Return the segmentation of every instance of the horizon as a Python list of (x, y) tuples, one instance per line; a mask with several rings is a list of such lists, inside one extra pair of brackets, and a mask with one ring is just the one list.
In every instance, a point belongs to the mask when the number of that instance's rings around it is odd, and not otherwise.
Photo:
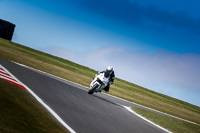
[(200, 106), (200, 68), (200, 24), (200, 11), (198, 6), (200, 2), (196, 0), (188, 0), (183, 2), (179, 0), (175, 1), (162, 1), (134, 0), (116, 1), (112, 0), (108, 1), (104, 0), (100, 1), (82, 0), (76, 1), (70, 0), (66, 1), (62, 0), (55, 1), (51, 0), (33, 0), (0, 0), (0, 18), (10, 22), (16, 24), (14, 35), (12, 41), (71, 61), (88, 67), (98, 71), (104, 70), (108, 66), (113, 66), (116, 74), (116, 77), (141, 86), (157, 92), (195, 105)]

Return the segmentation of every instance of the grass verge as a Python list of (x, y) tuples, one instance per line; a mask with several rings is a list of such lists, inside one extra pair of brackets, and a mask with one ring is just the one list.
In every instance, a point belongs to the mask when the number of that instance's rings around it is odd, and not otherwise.
[(1, 113), (0, 122), (0, 132), (3, 133), (26, 133), (48, 133), (58, 133), (69, 132), (60, 124), (59, 124), (57, 120), (53, 118), (51, 114), (41, 105), (35, 100), (35, 98), (30, 95), (28, 91), (25, 90), (2, 79), (0, 79), (0, 115)]
[[(89, 68), (58, 57), (53, 56), (49, 54), (41, 52), (25, 46), (8, 41), (0, 38), (0, 57), (8, 60), (17, 62), (43, 71), (63, 78), (83, 85), (88, 86), (90, 82), (94, 76), (97, 72)], [(169, 114), (191, 121), (200, 124), (200, 107), (182, 101), (150, 90), (132, 83), (123, 80), (116, 77), (114, 84), (112, 85), (109, 94), (125, 99), (129, 101), (137, 103)]]
[(132, 107), (132, 110), (141, 115), (147, 119), (164, 128), (174, 133), (200, 133), (200, 126), (186, 122), (180, 120), (167, 116), (163, 115), (143, 109)]

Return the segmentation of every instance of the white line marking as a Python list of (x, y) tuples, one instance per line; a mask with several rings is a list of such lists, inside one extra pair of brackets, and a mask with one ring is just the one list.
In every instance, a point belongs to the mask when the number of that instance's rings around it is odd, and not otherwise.
[(130, 107), (124, 106), (122, 105), (124, 108), (135, 115), (148, 122), (161, 129), (169, 133), (171, 133), (171, 132), (164, 128), (158, 125), (147, 119), (133, 111)]
[(183, 121), (197, 125), (200, 125), (200, 124), (198, 124), (194, 122), (184, 119), (183, 119), (179, 117), (174, 116), (160, 111), (147, 107), (133, 102), (128, 101), (124, 99), (111, 95), (104, 93), (106, 95), (113, 97), (117, 99), (119, 99), (126, 102), (137, 105), (138, 106), (145, 108), (149, 110), (150, 110), (163, 114), (167, 116), (171, 116), (170, 117), (178, 119)]
[(0, 72), (0, 75), (3, 77), (10, 78), (14, 80), (12, 77), (7, 75)]
[(55, 78), (56, 79), (58, 79), (66, 81), (79, 86), (89, 89), (88, 87), (74, 82), (68, 80), (54, 75), (50, 74), (40, 70), (27, 66), (26, 65), (15, 62), (13, 62), (19, 65), (27, 68), (31, 70), (37, 71), (44, 74), (48, 75)]
[(4, 73), (6, 72), (0, 69), (0, 72), (4, 72)]
[(29, 91), (29, 94), (30, 92), (32, 96), (33, 95), (36, 99), (36, 100), (40, 102), (40, 104), (42, 104), (55, 118), (66, 128), (72, 133), (77, 133), (69, 126), (55, 113), (48, 105), (44, 103), (42, 99), (37, 96), (31, 89), (21, 82), (13, 75), (6, 69), (1, 65), (0, 65), (5, 71), (17, 81)]
[(6, 79), (7, 80), (15, 83), (16, 84), (22, 85), (21, 84), (13, 80), (3, 76), (1, 76), (2, 79)]

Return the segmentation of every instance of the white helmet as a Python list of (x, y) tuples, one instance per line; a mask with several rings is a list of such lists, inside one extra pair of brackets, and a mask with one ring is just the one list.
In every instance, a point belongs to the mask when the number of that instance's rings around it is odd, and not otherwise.
[(108, 66), (106, 70), (111, 73), (112, 71), (113, 73), (113, 68), (110, 66)]

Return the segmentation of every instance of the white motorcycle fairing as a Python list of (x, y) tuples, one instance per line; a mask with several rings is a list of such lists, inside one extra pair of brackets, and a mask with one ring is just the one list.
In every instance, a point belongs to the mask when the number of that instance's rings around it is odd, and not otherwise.
[(90, 90), (89, 88), (88, 94), (93, 94), (95, 92), (100, 92), (108, 85), (110, 77), (110, 75), (107, 71), (103, 73), (99, 73), (98, 76), (97, 74), (91, 83), (90, 86)]

